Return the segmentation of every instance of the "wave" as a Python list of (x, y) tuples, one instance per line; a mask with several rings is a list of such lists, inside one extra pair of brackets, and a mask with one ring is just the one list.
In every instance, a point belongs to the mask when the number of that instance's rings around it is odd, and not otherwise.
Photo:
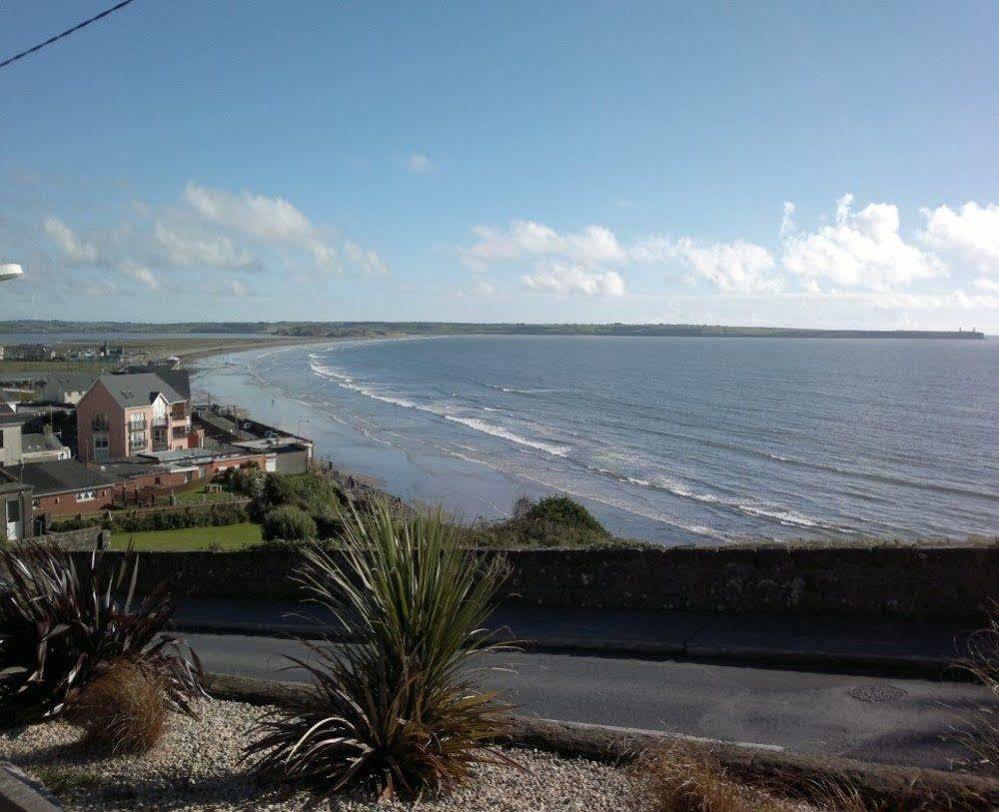
[(506, 467), (497, 465), (488, 461), (463, 454), (447, 447), (435, 445), (434, 447), (446, 454), (465, 461), (482, 465), (498, 472), (514, 475), (558, 492), (612, 507), (616, 509), (654, 522), (671, 526), (691, 534), (726, 542), (734, 541), (734, 537), (722, 533), (714, 528), (699, 524), (692, 524), (684, 522), (674, 515), (653, 509), (643, 508), (630, 502), (612, 497), (602, 492), (597, 494), (538, 477), (522, 470), (511, 470)]
[(571, 447), (527, 438), (505, 428), (474, 417), (469, 417), (452, 414), (440, 409), (420, 405), (400, 397), (390, 395), (359, 385), (349, 376), (321, 363), (318, 356), (310, 354), (310, 366), (315, 374), (321, 377), (333, 380), (341, 387), (373, 399), (401, 407), (413, 409), (434, 415), (489, 435), (502, 438), (518, 445), (542, 451), (555, 456), (564, 457), (571, 451)]
[(564, 457), (571, 451), (570, 447), (528, 439), (506, 429), (476, 418), (463, 417), (455, 415), (443, 414), (444, 418), (481, 432), (506, 439), (516, 444), (544, 451), (555, 456)]
[(781, 524), (805, 528), (815, 528), (847, 533), (853, 532), (848, 528), (825, 522), (790, 509), (772, 505), (756, 503), (745, 499), (730, 498), (696, 491), (676, 479), (660, 475), (648, 479), (627, 475), (606, 468), (586, 465), (591, 470), (612, 477), (621, 482), (644, 488), (666, 492), (680, 498), (736, 510), (752, 517), (775, 521)]
[(566, 392), (571, 390), (556, 388), (521, 388), (509, 387), (485, 383), (484, 386), (491, 389), (505, 393), (512, 394), (532, 395), (537, 394), (544, 394)]

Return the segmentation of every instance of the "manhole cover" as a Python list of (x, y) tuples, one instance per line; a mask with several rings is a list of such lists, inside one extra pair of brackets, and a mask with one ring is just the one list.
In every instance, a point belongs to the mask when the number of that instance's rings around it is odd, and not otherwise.
[(907, 690), (888, 684), (870, 684), (857, 686), (849, 690), (849, 695), (856, 700), (863, 702), (870, 702), (874, 703), (895, 701), (907, 695)]

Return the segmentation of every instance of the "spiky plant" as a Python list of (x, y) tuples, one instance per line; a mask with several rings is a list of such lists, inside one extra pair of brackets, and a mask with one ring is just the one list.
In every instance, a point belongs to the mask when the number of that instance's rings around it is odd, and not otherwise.
[(957, 665), (986, 687), (991, 695), (992, 703), (984, 703), (962, 721), (956, 736), (973, 755), (966, 766), (993, 773), (999, 773), (999, 710), (993, 701), (999, 698), (999, 603), (990, 602), (988, 624), (971, 635), (967, 643), (968, 657)]
[[(7, 722), (57, 717), (107, 663), (130, 659), (158, 678), (170, 708), (192, 714), (191, 698), (203, 693), (203, 672), (196, 654), (178, 639), (164, 633), (172, 617), (175, 603), (170, 581), (163, 581), (138, 603), (134, 596), (138, 572), (138, 559), (130, 547), (116, 567), (102, 551), (93, 551), (81, 573), (70, 554), (50, 545), (33, 543), (14, 546), (0, 552), (0, 664), (0, 714)], [(123, 600), (118, 596), (127, 587)]]
[(477, 678), (483, 667), (470, 661), (500, 647), (482, 629), (505, 573), (502, 561), (485, 564), (460, 546), (461, 530), (437, 512), (401, 519), (383, 502), (362, 514), (352, 510), (346, 517), (342, 550), (330, 552), (316, 544), (306, 547), (298, 578), (313, 601), (329, 609), (343, 626), (349, 645), (301, 641), (310, 656), (290, 659), (313, 676), (311, 695), (293, 708), (275, 711), (262, 719), (245, 756), (255, 761), (255, 772), (263, 782), (311, 785), (325, 796), (360, 786), (385, 799), (396, 796), (412, 798), (453, 787), (468, 777), (473, 763), (513, 763), (487, 745), (508, 730), (509, 706), (494, 692), (480, 690)]

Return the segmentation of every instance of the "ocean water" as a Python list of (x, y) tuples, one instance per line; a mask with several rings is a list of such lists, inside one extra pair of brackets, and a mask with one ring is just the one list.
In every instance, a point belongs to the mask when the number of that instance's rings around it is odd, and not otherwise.
[(337, 343), (248, 352), (214, 360), (196, 379), (196, 387), (221, 401), (240, 403), (261, 418), (316, 438), (317, 452), (346, 469), (377, 478), (386, 489), (406, 499), (444, 506), (468, 519), (507, 516), (518, 496), (565, 492), (584, 502), (614, 532), (666, 544), (716, 544), (757, 539), (847, 539), (865, 535), (908, 538), (999, 534), (999, 342), (989, 341), (560, 337), (447, 337)]

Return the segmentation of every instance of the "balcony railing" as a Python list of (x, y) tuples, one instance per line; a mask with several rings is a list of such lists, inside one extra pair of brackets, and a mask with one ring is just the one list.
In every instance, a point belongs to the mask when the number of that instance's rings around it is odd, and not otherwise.
[(190, 411), (187, 403), (172, 404), (170, 415), (172, 420), (184, 420), (190, 417)]
[(173, 439), (185, 439), (190, 433), (190, 429), (186, 426), (177, 426), (172, 429), (172, 435)]

